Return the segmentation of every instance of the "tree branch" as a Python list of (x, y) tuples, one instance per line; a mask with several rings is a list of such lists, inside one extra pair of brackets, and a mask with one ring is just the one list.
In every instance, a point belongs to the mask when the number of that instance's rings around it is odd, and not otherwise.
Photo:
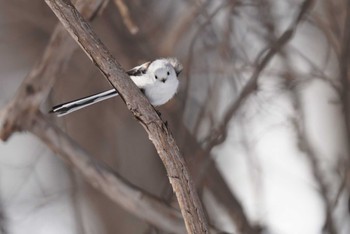
[[(5, 140), (14, 132), (21, 129), (21, 124), (20, 122), (23, 118), (23, 116), (27, 116), (37, 111), (41, 103), (47, 96), (63, 66), (71, 56), (76, 47), (63, 27), (60, 24), (56, 26), (49, 43), (41, 59), (33, 68), (22, 83), (12, 102), (11, 102), (1, 114), (7, 116), (3, 120), (0, 131), (0, 139)], [(96, 16), (96, 14), (107, 0), (86, 0), (84, 1), (78, 1), (77, 6), (84, 16), (85, 17), (90, 20)]]
[(90, 58), (102, 72), (108, 80), (119, 93), (129, 109), (145, 129), (156, 149), (167, 171), (170, 182), (177, 197), (188, 233), (208, 233), (207, 223), (198, 196), (194, 187), (183, 158), (179, 151), (174, 139), (165, 125), (148, 101), (145, 96), (142, 95), (140, 91), (98, 38), (86, 21), (85, 22), (79, 13), (68, 0), (45, 0), (50, 7), (71, 35), (83, 49)]
[(90, 183), (99, 191), (103, 193), (113, 201), (136, 216), (164, 230), (175, 233), (185, 233), (185, 227), (180, 213), (176, 210), (168, 206), (153, 196), (129, 183), (118, 174), (107, 166), (98, 162), (90, 155), (58, 128), (52, 124), (38, 111), (33, 120), (22, 126), (25, 129), (29, 131), (38, 137), (65, 161), (69, 163), (75, 169)]
[[(297, 139), (297, 143), (298, 147), (301, 152), (305, 153), (306, 159), (310, 162), (310, 167), (318, 186), (319, 186), (320, 194), (325, 206), (325, 223), (323, 228), (324, 232), (326, 229), (328, 234), (338, 234), (336, 226), (332, 212), (332, 203), (329, 194), (330, 194), (330, 190), (327, 184), (325, 174), (321, 169), (319, 159), (311, 141), (307, 133), (305, 123), (305, 112), (302, 107), (302, 100), (298, 94), (295, 88), (291, 90), (291, 96), (293, 103), (294, 108), (298, 116), (291, 119), (291, 123), (292, 123), (296, 132)], [(293, 73), (293, 69), (289, 66), (290, 62), (288, 57), (284, 55), (284, 60), (287, 68), (286, 77), (287, 82), (293, 80), (292, 78), (297, 76)]]
[(257, 90), (258, 86), (258, 80), (262, 71), (264, 70), (274, 56), (280, 52), (284, 47), (293, 37), (298, 25), (302, 22), (307, 12), (309, 12), (315, 0), (305, 0), (301, 5), (299, 11), (291, 25), (279, 38), (260, 53), (255, 62), (256, 64), (256, 68), (246, 84), (244, 86), (237, 99), (230, 107), (225, 114), (222, 122), (219, 126), (215, 133), (209, 136), (207, 140), (211, 148), (222, 143), (226, 139), (227, 131), (227, 126), (233, 117), (237, 112), (242, 105), (253, 92)]
[(127, 6), (123, 0), (114, 0), (114, 2), (117, 7), (122, 18), (123, 22), (131, 34), (135, 34), (138, 33), (139, 29), (135, 23), (133, 21), (130, 15), (130, 14), (129, 10)]

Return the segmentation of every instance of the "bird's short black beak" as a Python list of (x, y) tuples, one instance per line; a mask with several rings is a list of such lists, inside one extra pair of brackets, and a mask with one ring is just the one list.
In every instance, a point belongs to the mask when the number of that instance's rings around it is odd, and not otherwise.
[(166, 79), (164, 79), (160, 80), (164, 83), (166, 82)]

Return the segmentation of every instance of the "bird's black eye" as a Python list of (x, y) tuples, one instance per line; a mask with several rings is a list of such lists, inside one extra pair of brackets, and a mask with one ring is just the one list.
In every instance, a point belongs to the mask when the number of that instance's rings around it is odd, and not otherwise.
[(155, 75), (155, 79), (158, 79), (157, 75), (156, 77)]
[(170, 74), (169, 70), (167, 73), (168, 77)]

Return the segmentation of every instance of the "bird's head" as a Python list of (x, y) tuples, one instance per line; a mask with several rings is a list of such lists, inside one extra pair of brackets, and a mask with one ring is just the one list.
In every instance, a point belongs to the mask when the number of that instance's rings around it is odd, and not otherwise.
[(180, 63), (175, 59), (171, 58), (169, 59), (158, 59), (154, 61), (149, 65), (148, 70), (154, 77), (153, 78), (158, 81), (165, 83), (169, 80), (177, 79), (177, 77), (180, 73), (182, 71), (182, 67)]

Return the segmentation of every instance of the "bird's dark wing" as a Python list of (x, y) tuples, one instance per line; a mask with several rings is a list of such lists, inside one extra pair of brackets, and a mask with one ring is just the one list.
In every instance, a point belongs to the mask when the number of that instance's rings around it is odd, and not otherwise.
[(151, 63), (152, 62), (147, 62), (139, 66), (133, 68), (126, 72), (130, 76), (141, 76), (146, 73), (148, 68)]

